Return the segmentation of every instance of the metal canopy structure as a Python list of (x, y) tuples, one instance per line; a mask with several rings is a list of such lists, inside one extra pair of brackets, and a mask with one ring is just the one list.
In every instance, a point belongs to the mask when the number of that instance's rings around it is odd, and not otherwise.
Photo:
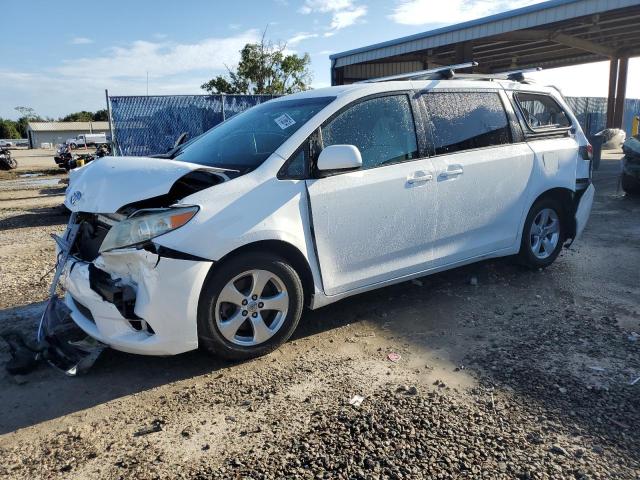
[(611, 61), (607, 118), (607, 126), (621, 127), (626, 86), (628, 58), (640, 55), (640, 0), (554, 0), (451, 26), (332, 55), (332, 83), (336, 85), (433, 68), (439, 66), (474, 61), (479, 63), (474, 72), (493, 73), (533, 67), (552, 68), (607, 60)]

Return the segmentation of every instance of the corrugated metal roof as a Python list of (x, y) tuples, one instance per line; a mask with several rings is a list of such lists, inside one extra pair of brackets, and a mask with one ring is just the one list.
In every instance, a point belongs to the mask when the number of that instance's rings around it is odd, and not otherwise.
[(341, 67), (345, 66), (442, 46), (501, 34), (517, 30), (532, 28), (551, 23), (637, 5), (640, 5), (640, 1), (636, 0), (552, 0), (546, 2), (525, 7), (478, 19), (417, 34), (331, 55), (330, 58), (335, 61), (334, 67)]
[(54, 121), (52, 122), (29, 122), (28, 128), (34, 131), (88, 131), (97, 130), (101, 131), (105, 130), (109, 130), (109, 123), (105, 121), (85, 122), (64, 122)]

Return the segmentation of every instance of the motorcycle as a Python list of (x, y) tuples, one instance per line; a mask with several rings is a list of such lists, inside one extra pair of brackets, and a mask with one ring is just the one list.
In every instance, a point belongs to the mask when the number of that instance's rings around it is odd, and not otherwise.
[(0, 170), (11, 170), (17, 168), (18, 164), (16, 159), (12, 158), (10, 150), (6, 148), (0, 148)]

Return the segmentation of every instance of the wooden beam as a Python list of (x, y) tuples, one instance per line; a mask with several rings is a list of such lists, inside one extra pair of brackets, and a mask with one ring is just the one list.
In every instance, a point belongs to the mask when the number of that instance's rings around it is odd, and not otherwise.
[(577, 37), (572, 36), (559, 32), (554, 32), (546, 30), (542, 30), (524, 29), (502, 34), (494, 38), (506, 39), (516, 41), (528, 41), (543, 40), (560, 44), (577, 49), (600, 55), (607, 57), (611, 57), (615, 56), (615, 49), (587, 40)]

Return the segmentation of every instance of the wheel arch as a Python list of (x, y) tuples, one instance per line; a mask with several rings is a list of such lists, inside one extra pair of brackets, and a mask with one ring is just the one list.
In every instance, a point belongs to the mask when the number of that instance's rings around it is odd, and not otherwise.
[(304, 305), (309, 306), (310, 304), (315, 285), (311, 268), (304, 254), (296, 247), (290, 243), (282, 240), (260, 240), (239, 247), (226, 254), (212, 265), (207, 276), (207, 279), (214, 275), (218, 268), (229, 260), (244, 254), (260, 252), (276, 254), (288, 262), (298, 274), (302, 283), (304, 296)]
[(527, 212), (539, 201), (544, 198), (552, 198), (559, 202), (563, 209), (564, 218), (566, 222), (566, 236), (565, 240), (570, 238), (574, 238), (576, 233), (576, 227), (575, 214), (577, 206), (577, 198), (579, 199), (574, 191), (570, 189), (562, 187), (556, 187), (547, 190), (538, 195), (531, 204), (530, 208)]

